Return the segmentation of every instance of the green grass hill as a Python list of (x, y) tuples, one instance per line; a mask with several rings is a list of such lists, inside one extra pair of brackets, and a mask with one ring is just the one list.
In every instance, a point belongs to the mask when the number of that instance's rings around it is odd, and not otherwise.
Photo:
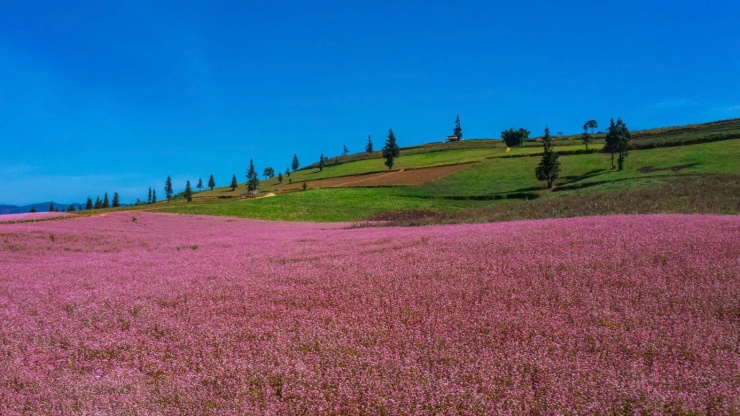
[(348, 221), (387, 220), (399, 224), (413, 224), (484, 221), (623, 213), (696, 212), (737, 214), (740, 207), (740, 118), (703, 124), (635, 131), (623, 172), (612, 169), (609, 154), (600, 152), (604, 145), (604, 134), (596, 134), (587, 151), (579, 135), (556, 137), (554, 150), (560, 155), (561, 171), (551, 190), (535, 178), (534, 171), (541, 158), (542, 144), (539, 138), (530, 139), (522, 145), (508, 149), (500, 140), (490, 139), (467, 140), (457, 143), (434, 143), (401, 149), (401, 154), (389, 173), (380, 152), (351, 154), (330, 159), (321, 171), (316, 163), (285, 176), (282, 184), (275, 178), (260, 181), (259, 195), (245, 198), (246, 184), (241, 182), (236, 190), (225, 187), (196, 193), (193, 202), (188, 203), (180, 199), (135, 208), (177, 213), (219, 215), (288, 221)]

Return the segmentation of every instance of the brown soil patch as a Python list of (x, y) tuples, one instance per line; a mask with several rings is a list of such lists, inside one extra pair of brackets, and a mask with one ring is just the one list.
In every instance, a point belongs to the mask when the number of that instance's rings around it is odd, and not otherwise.
[[(426, 168), (393, 170), (385, 172), (376, 172), (364, 174), (331, 178), (306, 181), (307, 189), (313, 189), (340, 187), (372, 187), (395, 186), (419, 186), (456, 172), (462, 169), (473, 165), (474, 163), (452, 165)], [(285, 184), (279, 187), (277, 191), (286, 191), (301, 190), (303, 187), (303, 182), (295, 182), (291, 184)]]

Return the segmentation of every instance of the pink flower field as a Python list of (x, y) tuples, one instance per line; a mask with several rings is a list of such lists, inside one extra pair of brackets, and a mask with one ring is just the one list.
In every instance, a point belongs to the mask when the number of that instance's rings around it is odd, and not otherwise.
[(104, 216), (35, 223), (0, 224), (0, 414), (120, 414), (125, 415), (182, 414), (740, 414), (740, 217), (687, 215), (618, 216), (411, 228), (348, 228), (346, 224), (277, 223), (237, 219), (148, 213), (114, 213)]
[(8, 223), (19, 222), (36, 221), (69, 217), (75, 216), (73, 214), (62, 212), (37, 212), (33, 213), (29, 213), (9, 214), (0, 215), (0, 223)]

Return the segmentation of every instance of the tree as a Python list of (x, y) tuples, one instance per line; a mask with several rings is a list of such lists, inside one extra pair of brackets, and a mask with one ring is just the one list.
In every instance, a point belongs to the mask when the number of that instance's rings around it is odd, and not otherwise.
[(307, 185), (305, 181), (304, 181), (302, 185), (302, 189), (304, 192), (307, 188)]
[(343, 151), (342, 155), (345, 156), (349, 153), (347, 152), (349, 152), (347, 147), (345, 146), (347, 145), (343, 145)]
[(588, 129), (587, 128), (591, 130), (591, 134), (593, 134), (595, 129), (599, 128), (598, 127), (598, 124), (596, 120), (590, 120), (584, 123), (584, 130)]
[(392, 129), (389, 129), (388, 139), (386, 140), (385, 145), (382, 150), (382, 155), (385, 159), (385, 165), (391, 170), (394, 163), (394, 159), (400, 156), (400, 149), (396, 142), (396, 139)]
[(283, 177), (282, 173), (278, 173), (278, 182), (281, 183), (283, 182)]
[(274, 169), (271, 167), (266, 167), (263, 172), (263, 176), (265, 179), (269, 179), (274, 177), (275, 175)]
[(213, 190), (213, 189), (216, 185), (213, 175), (214, 174), (211, 174), (209, 180), (208, 185), (211, 190)]
[(202, 178), (199, 178), (199, 179), (197, 187), (199, 191), (203, 191), (202, 190), (204, 187), (203, 183)]
[(104, 199), (102, 203), (102, 208), (110, 208), (110, 204), (107, 192), (104, 195)]
[(547, 189), (550, 189), (554, 180), (559, 176), (560, 164), (557, 153), (553, 152), (553, 142), (550, 136), (550, 132), (548, 127), (546, 127), (543, 139), (543, 145), (544, 151), (542, 159), (538, 166), (536, 167), (535, 172), (537, 179), (542, 181), (543, 180), (547, 181)]
[(119, 196), (117, 192), (115, 192), (113, 198), (112, 203), (112, 207), (120, 207), (120, 200)]
[(171, 178), (172, 177), (168, 176), (166, 181), (165, 188), (164, 188), (168, 202), (172, 199), (173, 193), (173, 188)]
[(248, 192), (255, 192), (258, 188), (259, 182), (258, 178), (257, 173), (254, 167), (253, 161), (254, 160), (250, 159), (250, 163), (247, 175), (247, 188)]
[(299, 170), (298, 169), (300, 165), (296, 154), (294, 154), (294, 155), (291, 166), (293, 171)]
[(291, 173), (289, 168), (286, 167), (285, 173), (287, 177), (290, 177)]
[(152, 203), (156, 203), (157, 202), (156, 191), (154, 188), (152, 191)]
[(92, 210), (93, 208), (93, 203), (91, 198), (89, 197), (88, 196), (85, 209), (88, 210)]
[(183, 195), (187, 202), (191, 202), (192, 200), (192, 195), (193, 193), (191, 187), (189, 179), (187, 182), (186, 180), (186, 186), (185, 188), (184, 195)]
[(463, 134), (462, 135), (462, 130), (460, 122), (460, 119), (459, 114), (456, 118), (455, 123), (455, 127), (453, 131), (453, 135), (457, 137), (458, 140), (462, 140)]
[(30, 208), (30, 212), (32, 213), (36, 213), (37, 211), (37, 210), (35, 206), (33, 206)]
[(101, 199), (97, 195), (96, 200), (94, 206), (95, 209), (101, 209), (103, 205), (103, 203)]
[(631, 135), (625, 123), (618, 117), (616, 124), (612, 118), (610, 121), (610, 125), (607, 131), (604, 150), (611, 154), (611, 161), (612, 169), (615, 169), (614, 161), (615, 155), (618, 155), (618, 169), (619, 171), (623, 170), (624, 165), (624, 161), (628, 153), (628, 146), (631, 139)]
[(76, 210), (76, 209), (74, 204), (70, 204), (68, 207), (68, 212), (75, 212)]
[(148, 192), (147, 204), (153, 203), (152, 202), (152, 189), (153, 188), (149, 187)]
[(238, 186), (237, 181), (235, 174), (234, 174), (232, 178), (232, 180), (230, 186), (232, 191), (234, 191), (237, 187)]
[(53, 212), (55, 211), (55, 207), (53, 203), (54, 202), (50, 202), (49, 208), (49, 212)]
[(501, 136), (507, 147), (511, 147), (519, 145), (523, 143), (527, 140), (530, 133), (527, 129), (521, 128), (518, 130), (514, 130), (513, 128), (509, 128), (511, 129), (502, 131)]
[(322, 171), (325, 165), (325, 159), (323, 153), (320, 155), (319, 166), (319, 171)]
[(582, 136), (582, 141), (585, 145), (586, 149), (588, 149), (588, 145), (592, 142), (592, 138), (590, 134), (588, 132), (588, 128), (587, 124), (584, 124)]
[(370, 154), (371, 153), (373, 152), (373, 145), (370, 134), (369, 136), (368, 134), (368, 140), (365, 149), (366, 153)]

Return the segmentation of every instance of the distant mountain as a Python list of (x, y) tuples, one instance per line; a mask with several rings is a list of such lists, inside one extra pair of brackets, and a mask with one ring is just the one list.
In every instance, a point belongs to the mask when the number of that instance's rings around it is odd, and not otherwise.
[[(0, 215), (5, 214), (25, 213), (30, 212), (33, 207), (38, 212), (45, 212), (49, 211), (49, 207), (52, 202), (37, 203), (23, 206), (9, 205), (0, 205)], [(70, 205), (73, 205), (76, 210), (84, 209), (85, 204), (72, 203), (74, 204), (65, 204), (53, 203), (56, 210), (63, 211), (67, 211)]]

